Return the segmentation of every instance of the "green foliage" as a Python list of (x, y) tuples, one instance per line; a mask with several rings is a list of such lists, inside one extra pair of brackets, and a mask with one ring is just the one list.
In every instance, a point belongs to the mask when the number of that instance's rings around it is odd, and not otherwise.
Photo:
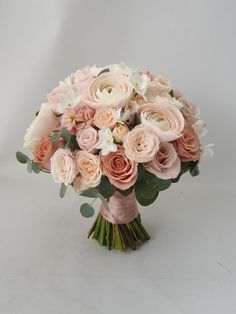
[(91, 188), (81, 193), (80, 195), (82, 195), (86, 197), (93, 198), (100, 198), (105, 208), (109, 209), (109, 206), (106, 198), (101, 194), (97, 188)]
[(106, 68), (101, 71), (99, 73), (97, 76), (97, 77), (104, 73), (110, 72), (110, 69), (108, 68)]
[(111, 197), (114, 193), (116, 189), (110, 182), (106, 176), (102, 176), (101, 181), (101, 182), (97, 188), (102, 195), (106, 198), (107, 198)]
[(174, 97), (174, 93), (173, 88), (169, 93), (170, 96), (173, 97)]
[(63, 182), (61, 185), (59, 194), (62, 199), (65, 195), (67, 188), (67, 187)]
[(80, 213), (81, 211), (82, 216), (88, 218), (93, 216), (95, 211), (94, 212), (94, 208), (91, 205), (87, 203), (83, 203), (80, 208)]
[(135, 126), (141, 124), (141, 120), (140, 115), (136, 114), (135, 115), (134, 120), (134, 124)]
[(50, 136), (50, 141), (53, 143), (57, 142), (60, 137), (60, 132), (56, 133), (55, 133)]
[(28, 162), (29, 158), (29, 157), (22, 153), (23, 152), (17, 151), (16, 154), (16, 158), (20, 163), (24, 164)]
[(128, 189), (124, 190), (117, 189), (122, 195), (127, 196), (131, 193), (132, 193), (133, 189), (134, 191), (134, 186), (132, 186)]

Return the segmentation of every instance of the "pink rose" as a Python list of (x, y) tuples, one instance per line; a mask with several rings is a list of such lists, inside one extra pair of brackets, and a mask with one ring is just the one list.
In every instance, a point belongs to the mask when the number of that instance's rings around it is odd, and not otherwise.
[(98, 127), (99, 129), (108, 128), (112, 129), (116, 124), (117, 120), (117, 113), (115, 109), (110, 106), (103, 106), (96, 109), (96, 110), (93, 121), (94, 125)]
[(161, 100), (155, 103), (150, 103), (142, 105), (138, 110), (139, 115), (140, 113), (142, 123), (146, 126), (152, 128), (162, 142), (168, 142), (176, 139), (180, 137), (182, 133), (181, 133), (184, 127), (184, 118), (182, 114), (179, 109), (168, 103), (168, 99), (165, 97), (165, 104)]
[(107, 156), (100, 155), (102, 166), (102, 170), (104, 175), (108, 177), (109, 181), (116, 187), (122, 190), (125, 190), (132, 186), (136, 182), (138, 174), (137, 169), (137, 165), (138, 165), (136, 161), (132, 161), (127, 158), (123, 147), (118, 145), (116, 152), (110, 152)]
[(124, 138), (123, 146), (124, 146), (126, 155), (130, 160), (134, 160), (138, 162), (147, 162), (153, 159), (156, 153), (159, 149), (159, 139), (155, 132), (150, 128), (142, 124), (137, 126), (127, 134)]
[(147, 171), (148, 171), (154, 174), (159, 178), (163, 179), (167, 179), (176, 178), (180, 172), (181, 168), (181, 163), (179, 158), (175, 150), (174, 146), (170, 143), (161, 143), (160, 146), (159, 150), (151, 161), (143, 164)]
[(33, 156), (33, 160), (41, 165), (46, 169), (50, 170), (51, 166), (50, 159), (53, 155), (57, 149), (64, 146), (64, 142), (63, 140), (59, 140), (55, 143), (52, 143), (48, 137), (43, 137), (39, 143), (34, 147)]
[(94, 108), (97, 108), (101, 106), (108, 105), (115, 107), (122, 107), (126, 105), (130, 100), (133, 94), (133, 89), (129, 82), (128, 78), (124, 75), (119, 73), (109, 72), (108, 73), (104, 73), (93, 79), (88, 89), (88, 98), (86, 102), (88, 105)]
[(100, 160), (98, 156), (85, 151), (77, 151), (75, 159), (76, 167), (78, 175), (75, 179), (73, 183), (74, 190), (77, 192), (81, 192), (89, 188), (94, 187), (95, 187), (100, 184), (101, 178), (102, 173), (100, 165)]
[(98, 132), (92, 127), (86, 127), (82, 129), (78, 131), (78, 132), (76, 135), (76, 139), (78, 144), (81, 149), (87, 151), (91, 153), (95, 153), (97, 150), (95, 147), (98, 142)]
[(33, 121), (29, 128), (28, 128), (24, 137), (24, 148), (27, 148), (33, 150), (35, 146), (39, 143), (43, 137), (48, 136), (49, 133), (58, 127), (59, 123), (59, 121), (55, 114), (52, 111), (48, 103), (43, 103), (38, 114), (34, 120)]
[(59, 148), (54, 154), (51, 158), (51, 173), (55, 182), (58, 183), (63, 183), (66, 185), (72, 183), (77, 173), (75, 165), (75, 158), (71, 151), (67, 148), (68, 149)]
[(196, 161), (200, 159), (200, 143), (198, 137), (193, 128), (186, 120), (182, 136), (174, 141), (173, 140), (173, 144), (181, 161), (184, 162), (192, 161)]
[(118, 143), (122, 144), (123, 142), (124, 136), (130, 131), (128, 127), (125, 123), (119, 122), (115, 127), (112, 132), (112, 135), (115, 141)]

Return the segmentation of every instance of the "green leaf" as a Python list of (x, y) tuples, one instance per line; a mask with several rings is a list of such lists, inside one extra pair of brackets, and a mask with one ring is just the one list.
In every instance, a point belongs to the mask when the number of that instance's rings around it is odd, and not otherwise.
[(116, 189), (110, 182), (106, 176), (102, 176), (101, 181), (101, 182), (97, 188), (102, 195), (106, 198), (107, 198), (111, 197), (114, 193)]
[(134, 186), (132, 186), (128, 189), (124, 190), (117, 189), (122, 195), (127, 196), (131, 193), (132, 193), (132, 192), (134, 188)]
[(188, 171), (189, 169), (190, 171), (191, 163), (192, 162), (182, 162), (181, 165), (181, 174), (182, 174)]
[(141, 124), (141, 120), (140, 115), (139, 116), (136, 112), (134, 120), (134, 124), (135, 126)]
[(94, 212), (94, 208), (91, 205), (87, 203), (83, 203), (80, 208), (80, 213), (81, 211), (82, 216), (88, 218), (93, 216), (95, 211)]
[(29, 159), (28, 158), (27, 165), (27, 171), (30, 173), (32, 173), (32, 161)]
[(32, 161), (32, 168), (33, 172), (37, 173), (38, 174), (41, 170), (42, 172), (43, 168), (39, 163)]
[(30, 161), (29, 157), (22, 153), (23, 152), (17, 151), (16, 154), (16, 158), (20, 163), (24, 164), (28, 162), (29, 159)]
[(190, 172), (191, 176), (193, 176), (194, 177), (199, 175), (200, 171), (199, 172), (199, 167), (197, 166), (192, 170)]
[(154, 186), (153, 179), (156, 178), (155, 176), (149, 173), (145, 173), (141, 180), (137, 181), (135, 185), (135, 194), (138, 201), (142, 206), (147, 206), (154, 202), (157, 197), (159, 193), (159, 191)]
[(61, 137), (67, 142), (69, 142), (69, 140), (70, 140), (72, 135), (71, 134), (66, 128), (63, 128), (60, 133)]
[(67, 188), (67, 187), (63, 182), (61, 185), (59, 194), (62, 199), (65, 195)]
[(181, 177), (181, 173), (179, 173), (179, 175), (175, 178), (171, 179), (172, 184), (173, 183), (175, 183), (179, 182), (179, 181)]
[(173, 88), (169, 93), (170, 96), (173, 97), (174, 97), (174, 93)]
[(39, 109), (36, 113), (36, 115), (37, 117), (39, 113)]
[(108, 68), (106, 68), (101, 71), (99, 73), (97, 76), (97, 77), (104, 73), (110, 72), (110, 69)]
[(138, 180), (142, 180), (146, 172), (145, 167), (141, 164), (139, 162), (138, 167)]
[(153, 178), (153, 188), (157, 189), (159, 191), (163, 191), (169, 188), (171, 184), (171, 180), (167, 180), (161, 179), (157, 177)]
[(80, 195), (82, 195), (86, 197), (93, 198), (100, 198), (105, 208), (109, 209), (109, 206), (107, 201), (105, 197), (101, 194), (97, 188), (91, 188), (87, 190), (82, 192)]
[(66, 145), (66, 147), (72, 150), (73, 151), (80, 148), (79, 147), (79, 146), (76, 139), (76, 136), (72, 135), (71, 136)]
[(55, 144), (56, 140), (57, 142), (60, 137), (60, 132), (56, 133), (55, 133), (50, 136), (50, 140), (53, 144), (54, 142)]

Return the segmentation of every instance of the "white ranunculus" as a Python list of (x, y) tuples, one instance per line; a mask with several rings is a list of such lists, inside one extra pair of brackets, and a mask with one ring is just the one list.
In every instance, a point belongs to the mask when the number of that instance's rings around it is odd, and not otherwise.
[(58, 183), (63, 183), (67, 185), (73, 182), (74, 179), (77, 174), (76, 166), (75, 165), (75, 158), (71, 151), (67, 148), (68, 149), (59, 148), (54, 154), (51, 158), (51, 173), (55, 182)]
[(23, 147), (28, 149), (33, 150), (36, 145), (40, 142), (43, 137), (48, 135), (51, 131), (57, 127), (58, 123), (58, 119), (54, 113), (53, 113), (51, 108), (49, 104), (44, 102), (41, 106), (38, 114), (31, 124), (29, 128), (28, 128), (24, 137), (24, 143)]

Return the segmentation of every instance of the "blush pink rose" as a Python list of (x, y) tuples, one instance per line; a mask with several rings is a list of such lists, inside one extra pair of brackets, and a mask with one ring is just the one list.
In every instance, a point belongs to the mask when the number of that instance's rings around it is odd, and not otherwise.
[(159, 139), (155, 132), (150, 128), (142, 124), (137, 126), (127, 134), (124, 138), (123, 144), (125, 151), (126, 156), (131, 160), (133, 160), (139, 162), (147, 162), (153, 159), (155, 155), (159, 149)]
[(64, 144), (63, 140), (59, 140), (55, 143), (52, 143), (48, 137), (45, 137), (41, 139), (41, 141), (34, 147), (33, 156), (33, 160), (41, 165), (46, 169), (50, 170), (51, 166), (50, 159), (53, 155), (57, 149), (64, 146)]
[(104, 175), (108, 177), (109, 181), (116, 187), (122, 190), (125, 190), (132, 186), (136, 182), (138, 174), (137, 169), (138, 162), (129, 160), (126, 155), (123, 147), (118, 145), (116, 152), (110, 152), (107, 156), (100, 155), (102, 166), (102, 171)]
[(146, 126), (152, 128), (162, 142), (168, 142), (176, 139), (180, 137), (182, 133), (184, 126), (184, 118), (182, 114), (179, 109), (168, 103), (168, 99), (165, 97), (165, 104), (161, 99), (155, 103), (149, 103), (142, 105), (138, 110), (139, 115), (140, 113), (142, 123)]
[(101, 106), (108, 105), (115, 107), (120, 106), (118, 107), (123, 107), (127, 105), (131, 98), (133, 94), (133, 89), (127, 77), (121, 73), (107, 72), (109, 73), (104, 73), (93, 79), (88, 89), (88, 97), (86, 102), (90, 107), (97, 108)]
[(185, 126), (183, 131), (183, 135), (179, 138), (172, 142), (176, 150), (179, 157), (182, 162), (195, 161), (199, 160), (200, 158), (200, 144), (199, 139), (196, 133), (191, 125), (186, 121)]
[(113, 107), (109, 106), (103, 106), (97, 109), (96, 110), (93, 120), (94, 125), (98, 127), (99, 129), (108, 128), (112, 129), (116, 124), (117, 122), (117, 113), (115, 109)]
[(72, 183), (77, 173), (77, 171), (75, 165), (75, 158), (72, 152), (68, 148), (64, 149), (63, 148), (59, 148), (54, 154), (51, 158), (51, 173), (55, 182), (58, 183), (63, 183), (66, 185)]
[(94, 187), (95, 187), (100, 184), (101, 178), (102, 173), (100, 165), (100, 160), (98, 156), (85, 151), (78, 151), (75, 157), (75, 161), (76, 167), (78, 174), (73, 183), (73, 187), (75, 191), (80, 192), (89, 188)]
[(82, 129), (78, 131), (78, 132), (76, 135), (76, 139), (78, 144), (81, 149), (87, 151), (91, 153), (95, 153), (97, 150), (95, 147), (98, 142), (98, 134), (97, 130), (92, 127), (86, 127)]
[(151, 161), (143, 164), (147, 171), (148, 171), (154, 174), (159, 178), (163, 179), (167, 179), (176, 178), (180, 172), (181, 168), (181, 163), (179, 158), (173, 145), (174, 144), (168, 143), (161, 143), (160, 146), (159, 150)]

